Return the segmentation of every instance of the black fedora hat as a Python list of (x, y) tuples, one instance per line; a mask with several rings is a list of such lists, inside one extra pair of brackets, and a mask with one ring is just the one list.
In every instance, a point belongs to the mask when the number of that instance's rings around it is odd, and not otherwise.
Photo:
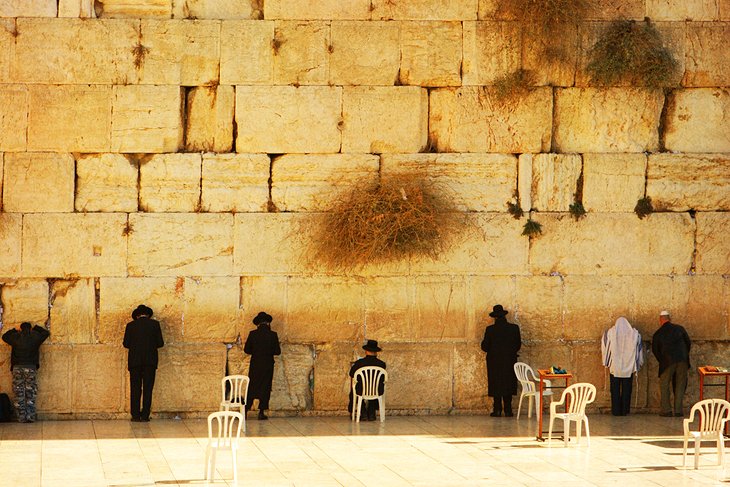
[(507, 315), (509, 313), (499, 304), (498, 304), (494, 306), (492, 312), (488, 314), (491, 317), (503, 317)]
[(379, 352), (382, 350), (378, 345), (378, 344), (377, 340), (368, 339), (366, 343), (362, 347), (364, 350), (372, 352)]
[(153, 310), (145, 305), (144, 304), (140, 304), (132, 313), (132, 319), (136, 319), (140, 316), (145, 315), (143, 316), (151, 317), (153, 314)]
[(271, 323), (273, 319), (272, 316), (262, 311), (261, 310), (253, 319), (253, 324), (257, 326), (261, 324), (270, 323)]

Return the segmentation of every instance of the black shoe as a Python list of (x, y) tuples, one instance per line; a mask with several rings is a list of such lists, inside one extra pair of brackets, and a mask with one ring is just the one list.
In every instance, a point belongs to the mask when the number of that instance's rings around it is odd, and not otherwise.
[(501, 412), (495, 412), (497, 411), (490, 413), (490, 416), (493, 417), (501, 417)]
[(684, 417), (683, 413), (674, 413), (674, 417)]
[(672, 417), (673, 415), (674, 414), (670, 411), (671, 412), (661, 412), (660, 411), (659, 416), (664, 417)]
[(141, 418), (141, 422), (150, 422), (150, 418)]
[(266, 416), (263, 410), (260, 410), (258, 414), (258, 419), (261, 420), (267, 420), (268, 418), (268, 416)]
[(504, 414), (505, 417), (512, 417), (514, 416), (512, 411), (506, 411)]
[(131, 422), (141, 422), (144, 421), (140, 418), (136, 417), (132, 417), (131, 420)]

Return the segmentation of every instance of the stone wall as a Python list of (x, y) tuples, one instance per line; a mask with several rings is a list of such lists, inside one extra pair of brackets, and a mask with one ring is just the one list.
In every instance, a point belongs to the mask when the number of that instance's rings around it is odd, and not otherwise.
[[(49, 324), (52, 336), (42, 347), (39, 410), (43, 417), (125, 417), (128, 406), (126, 359), (120, 340), (132, 309), (142, 301), (154, 309), (165, 336), (153, 407), (160, 414), (201, 415), (217, 408), (226, 342), (249, 332), (252, 318), (260, 309), (271, 313), (284, 350), (276, 365), (272, 410), (285, 414), (342, 414), (347, 400), (347, 369), (365, 337), (379, 339), (391, 375), (387, 405), (396, 413), (474, 412), (487, 408), (484, 356), (478, 347), (492, 304), (502, 303), (523, 331), (522, 359), (537, 368), (560, 365), (598, 386), (600, 409), (609, 403), (599, 344), (600, 335), (620, 315), (626, 316), (648, 342), (657, 325), (658, 310), (668, 308), (693, 337), (692, 364), (730, 365), (730, 62), (730, 1), (595, 0), (589, 20), (565, 35), (576, 42), (572, 63), (546, 64), (534, 47), (533, 33), (499, 14), (496, 0), (324, 0), (312, 3), (292, 0), (0, 0), (0, 299), (6, 328), (24, 321)], [(453, 202), (470, 222), (465, 238), (434, 261), (415, 259), (349, 273), (329, 271), (311, 258), (308, 229), (352, 183), (404, 171), (421, 171), (453, 192)], [(586, 53), (600, 28), (615, 17), (654, 19), (682, 68), (676, 87), (667, 90), (592, 86), (585, 71)], [(495, 79), (521, 66), (537, 71), (538, 84), (518, 103), (502, 103), (492, 87)], [(639, 375), (638, 409), (658, 409), (657, 362), (651, 357)], [(521, 236), (526, 219), (514, 220), (505, 204), (516, 196), (529, 216), (542, 224), (542, 236)], [(0, 346), (0, 390), (10, 390), (9, 346)], [(641, 221), (632, 211), (638, 199), (650, 195), (658, 211)], [(567, 211), (578, 194), (589, 214), (578, 222)], [(247, 371), (245, 356), (234, 347), (230, 357), (232, 371)], [(690, 377), (689, 400), (698, 398), (695, 372)]]

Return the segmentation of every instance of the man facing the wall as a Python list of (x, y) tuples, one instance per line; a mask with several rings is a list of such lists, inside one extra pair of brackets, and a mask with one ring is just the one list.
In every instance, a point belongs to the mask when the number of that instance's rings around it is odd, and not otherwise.
[(39, 367), (39, 349), (42, 343), (49, 337), (50, 333), (47, 329), (37, 325), (33, 327), (30, 322), (23, 322), (18, 329), (12, 328), (2, 335), (2, 339), (11, 346), (11, 365), (13, 389), (15, 400), (15, 406), (19, 422), (30, 423), (36, 421), (37, 371)]
[[(137, 307), (132, 313), (133, 321), (127, 324), (123, 341), (123, 346), (128, 349), (128, 368), (130, 376), (130, 411), (133, 422), (145, 422), (149, 421), (152, 399), (152, 394), (158, 362), (158, 348), (164, 347), (164, 343), (159, 322), (150, 318), (154, 310), (142, 304)], [(142, 406), (140, 411), (140, 398), (142, 402)]]
[[(659, 316), (660, 328), (654, 333), (652, 341), (652, 351), (659, 363), (659, 369), (661, 404), (660, 416), (668, 417), (673, 415), (677, 417), (683, 417), (683, 399), (687, 384), (687, 374), (689, 367), (689, 353), (691, 345), (691, 341), (684, 327), (671, 323), (670, 313), (664, 309)], [(670, 384), (673, 385), (674, 403), (674, 412), (670, 401)]]

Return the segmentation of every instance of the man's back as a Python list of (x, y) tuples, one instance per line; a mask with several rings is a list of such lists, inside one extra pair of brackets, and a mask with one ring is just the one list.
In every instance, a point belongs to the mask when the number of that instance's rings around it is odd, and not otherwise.
[(652, 341), (652, 350), (659, 363), (660, 367), (660, 375), (664, 368), (674, 363), (683, 362), (689, 363), (689, 351), (691, 346), (691, 342), (685, 328), (670, 322), (666, 322), (654, 333)]
[(123, 343), (124, 347), (129, 349), (128, 358), (128, 368), (147, 366), (152, 367), (157, 367), (158, 363), (158, 354), (157, 349), (164, 345), (160, 325), (158, 321), (145, 317), (140, 317), (127, 324)]
[[(349, 373), (350, 377), (354, 377), (356, 372), (361, 368), (368, 366), (373, 366), (380, 367), (386, 370), (386, 363), (375, 356), (370, 355), (366, 355), (366, 356), (355, 361), (351, 368)], [(382, 377), (379, 386), (379, 394), (383, 394), (384, 390), (384, 381)], [(362, 391), (362, 387), (359, 381), (356, 386), (356, 390), (359, 395)]]

